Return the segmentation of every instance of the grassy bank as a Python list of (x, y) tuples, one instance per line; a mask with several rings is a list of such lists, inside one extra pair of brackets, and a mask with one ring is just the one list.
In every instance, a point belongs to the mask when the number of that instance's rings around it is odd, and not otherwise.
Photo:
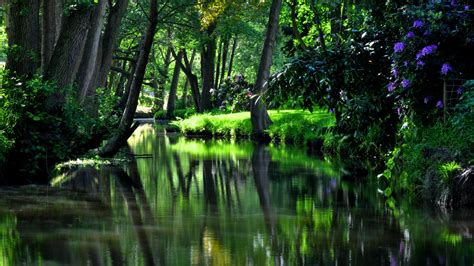
[[(326, 130), (334, 125), (335, 120), (332, 114), (324, 111), (315, 111), (312, 113), (308, 111), (296, 110), (270, 110), (269, 114), (273, 122), (268, 131), (268, 136), (274, 140), (286, 142), (303, 143), (319, 141)], [(184, 120), (172, 122), (172, 124), (178, 127), (181, 132), (185, 134), (192, 135), (226, 136), (229, 137), (250, 137), (252, 133), (252, 128), (249, 112), (216, 115), (206, 114), (196, 115)]]

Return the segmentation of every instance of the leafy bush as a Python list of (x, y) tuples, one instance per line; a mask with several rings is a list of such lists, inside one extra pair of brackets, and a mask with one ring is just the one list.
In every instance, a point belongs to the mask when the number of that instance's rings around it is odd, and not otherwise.
[[(60, 114), (50, 114), (45, 107), (46, 100), (53, 93), (59, 90), (53, 83), (43, 81), (40, 77), (35, 77), (26, 81), (10, 76), (2, 71), (1, 76), (2, 86), (0, 90), (0, 118), (0, 129), (2, 136), (14, 142), (7, 157), (14, 158), (9, 164), (13, 171), (26, 165), (28, 169), (19, 169), (24, 175), (37, 175), (41, 171), (45, 171), (56, 162), (68, 159), (80, 153), (82, 147), (91, 137), (92, 132), (96, 131), (95, 119), (89, 116), (73, 98), (67, 98), (65, 106)], [(66, 95), (73, 95), (71, 92)]]
[[(397, 101), (397, 107), (400, 113), (412, 116), (419, 123), (428, 124), (437, 120), (439, 116), (433, 110), (444, 108), (443, 95), (443, 82), (455, 79), (466, 79), (474, 77), (474, 56), (472, 52), (474, 48), (474, 17), (467, 6), (455, 4), (452, 0), (451, 3), (439, 3), (405, 7), (399, 14), (397, 20), (402, 22), (401, 27), (401, 38), (395, 42), (393, 48), (391, 70), (392, 76), (387, 88), (389, 95)], [(457, 94), (463, 93), (461, 87)]]
[(244, 76), (240, 75), (236, 75), (232, 81), (230, 78), (225, 79), (224, 83), (220, 85), (218, 89), (211, 91), (213, 97), (214, 105), (219, 107), (220, 110), (226, 110), (234, 112), (250, 111), (250, 97), (252, 94), (251, 90), (253, 86), (246, 81)]
[(386, 170), (380, 176), (380, 186), (385, 189), (389, 188), (399, 194), (408, 194), (413, 198), (417, 196), (429, 197), (433, 196), (433, 187), (436, 187), (438, 191), (451, 186), (450, 180), (454, 171), (460, 168), (470, 167), (474, 162), (474, 153), (472, 149), (474, 143), (474, 93), (471, 80), (464, 85), (466, 89), (455, 109), (456, 113), (445, 123), (441, 122), (428, 126), (418, 125), (405, 116), (404, 122), (398, 132), (399, 144), (389, 155), (386, 164)]
[[(316, 50), (308, 50), (295, 57), (278, 73), (272, 76), (268, 93), (269, 108), (278, 108), (283, 106), (300, 107), (311, 110), (315, 108), (325, 109), (334, 113), (336, 118), (336, 127), (333, 132), (354, 152), (359, 154), (378, 153), (380, 149), (379, 144), (390, 147), (394, 142), (394, 133), (398, 118), (393, 106), (394, 99), (388, 97), (383, 89), (388, 82), (390, 61), (387, 56), (390, 50), (392, 36), (390, 27), (376, 27), (372, 25), (360, 26), (364, 29), (352, 29), (345, 40), (340, 40), (339, 45), (329, 46), (326, 51)], [(375, 136), (369, 140), (368, 136)], [(364, 147), (360, 151), (357, 147)]]

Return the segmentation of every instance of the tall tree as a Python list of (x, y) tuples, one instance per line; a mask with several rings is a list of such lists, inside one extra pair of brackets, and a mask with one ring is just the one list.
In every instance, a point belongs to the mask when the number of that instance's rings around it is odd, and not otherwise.
[(212, 107), (210, 90), (214, 88), (214, 80), (216, 49), (216, 41), (215, 37), (213, 33), (217, 24), (213, 23), (206, 29), (207, 38), (206, 42), (202, 45), (201, 56), (201, 68), (202, 84), (201, 101), (203, 110), (210, 110)]
[(132, 125), (134, 116), (138, 103), (139, 96), (141, 91), (146, 69), (149, 59), (157, 26), (158, 20), (157, 0), (151, 0), (149, 14), (149, 23), (145, 33), (142, 46), (139, 54), (131, 88), (126, 107), (124, 111), (117, 131), (108, 141), (104, 148), (100, 152), (101, 156), (106, 157), (114, 155), (126, 141), (136, 128), (137, 125)]
[(8, 44), (11, 49), (7, 57), (6, 68), (18, 76), (30, 76), (34, 74), (40, 65), (40, 57), (41, 53), (40, 44), (40, 27), (39, 18), (40, 0), (22, 0), (20, 1), (9, 1), (8, 8), (8, 26), (7, 30), (8, 38)]
[(129, 0), (117, 0), (114, 6), (110, 6), (108, 15), (107, 22), (103, 35), (102, 56), (102, 60), (100, 65), (100, 69), (97, 84), (97, 86), (101, 87), (105, 87), (107, 79), (110, 69), (112, 65), (113, 53), (117, 45), (117, 41), (119, 34), (121, 22), (124, 15), (126, 11), (128, 6)]
[(237, 46), (237, 42), (238, 40), (236, 35), (233, 42), (232, 49), (229, 64), (227, 76), (230, 77), (231, 77), (233, 68), (233, 66), (235, 55), (236, 50)]
[(183, 56), (183, 52), (181, 49), (178, 53), (177, 58), (175, 61), (175, 66), (173, 75), (170, 87), (170, 91), (167, 104), (167, 115), (168, 117), (172, 117), (175, 109), (176, 97), (178, 84), (179, 82), (179, 77), (181, 70), (179, 64)]
[(41, 62), (42, 69), (44, 75), (46, 70), (51, 59), (52, 54), (60, 33), (61, 25), (63, 14), (63, 0), (43, 0), (42, 7), (43, 14), (42, 17), (42, 44), (41, 49), (42, 53)]
[(256, 80), (255, 89), (256, 95), (252, 97), (251, 106), (251, 118), (254, 134), (258, 136), (263, 134), (264, 132), (272, 123), (267, 111), (266, 106), (262, 99), (269, 76), (272, 63), (273, 52), (275, 47), (279, 24), (279, 17), (282, 4), (282, 0), (273, 0), (271, 6), (265, 41)]
[(65, 95), (62, 89), (72, 85), (76, 78), (78, 72), (87, 38), (92, 14), (94, 7), (89, 5), (85, 4), (83, 5), (78, 5), (65, 19), (60, 35), (59, 39), (56, 45), (48, 68), (45, 77), (48, 80), (55, 81), (60, 91), (56, 92), (48, 98), (46, 105), (47, 110), (52, 111), (60, 111), (65, 101)]
[(101, 33), (104, 23), (104, 16), (106, 11), (107, 1), (105, 0), (99, 0), (97, 5), (94, 10), (91, 21), (83, 56), (76, 80), (79, 89), (78, 94), (79, 103), (86, 103), (87, 107), (94, 109), (94, 103), (96, 85), (93, 80), (97, 71), (96, 71), (100, 62), (102, 51), (100, 51), (101, 38)]

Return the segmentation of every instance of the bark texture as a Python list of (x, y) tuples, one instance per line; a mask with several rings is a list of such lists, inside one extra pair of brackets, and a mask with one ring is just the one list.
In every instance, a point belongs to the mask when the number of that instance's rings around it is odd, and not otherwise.
[(41, 65), (44, 75), (52, 56), (57, 40), (58, 40), (61, 28), (63, 12), (63, 5), (62, 0), (43, 0), (42, 7), (43, 14), (42, 19), (42, 27), (43, 25), (41, 50), (42, 52)]
[(8, 44), (11, 50), (8, 54), (6, 65), (6, 68), (18, 76), (30, 76), (34, 74), (40, 65), (40, 58), (41, 54), (40, 43), (40, 29), (39, 18), (40, 0), (23, 0), (21, 1), (12, 1), (6, 6), (9, 8), (7, 16), (9, 20), (7, 24)]
[(98, 4), (95, 8), (91, 20), (91, 25), (89, 30), (81, 63), (76, 80), (79, 89), (78, 94), (78, 101), (83, 104), (87, 101), (94, 101), (96, 86), (94, 81), (94, 77), (97, 77), (96, 73), (98, 66), (101, 62), (102, 51), (99, 51), (101, 43), (101, 31), (104, 24), (104, 20), (107, 4), (106, 0), (100, 0)]
[(108, 74), (112, 65), (113, 53), (117, 46), (117, 42), (119, 34), (120, 26), (122, 19), (128, 6), (129, 0), (117, 0), (115, 5), (111, 6), (109, 12), (107, 20), (107, 24), (103, 34), (102, 57), (102, 61), (100, 65), (99, 78), (98, 83), (98, 87), (105, 87), (107, 79)]
[(276, 39), (278, 31), (279, 22), (279, 18), (282, 2), (281, 0), (273, 0), (270, 11), (268, 26), (261, 59), (257, 75), (255, 87), (255, 92), (259, 95), (255, 95), (252, 99), (251, 106), (251, 118), (254, 134), (258, 136), (263, 135), (265, 130), (272, 124), (272, 122), (269, 116), (262, 98), (270, 73), (270, 69), (272, 64), (272, 59), (273, 53), (276, 43)]
[(65, 18), (65, 21), (61, 31), (60, 36), (55, 48), (48, 68), (46, 72), (45, 78), (51, 81), (55, 81), (60, 90), (48, 98), (46, 105), (47, 110), (51, 111), (61, 109), (65, 100), (65, 96), (61, 89), (72, 85), (76, 78), (79, 68), (87, 38), (93, 8), (86, 6), (81, 6), (71, 12), (69, 16)]
[(137, 66), (134, 75), (131, 88), (126, 107), (122, 116), (118, 130), (116, 134), (110, 138), (104, 148), (100, 151), (99, 156), (106, 157), (112, 156), (118, 152), (118, 151), (135, 129), (137, 125), (136, 124), (132, 126), (134, 116), (138, 103), (139, 95), (141, 90), (145, 72), (149, 59), (158, 21), (157, 0), (151, 0), (150, 6), (149, 23), (145, 35), (142, 48), (140, 49), (140, 53), (137, 62)]
[(207, 35), (209, 36), (209, 40), (203, 45), (201, 53), (201, 67), (202, 83), (201, 102), (203, 110), (208, 110), (212, 109), (211, 96), (210, 90), (214, 88), (214, 72), (215, 68), (216, 46), (216, 41), (212, 34), (215, 28), (214, 24), (207, 29)]

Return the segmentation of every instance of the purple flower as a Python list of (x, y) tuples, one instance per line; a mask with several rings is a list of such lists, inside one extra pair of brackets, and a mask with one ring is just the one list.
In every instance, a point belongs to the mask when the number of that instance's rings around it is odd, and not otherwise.
[(413, 24), (413, 28), (419, 28), (423, 27), (424, 24), (423, 21), (419, 20), (415, 20)]
[(457, 6), (458, 4), (456, 0), (453, 0), (450, 2), (451, 6)]
[(409, 62), (410, 61), (404, 61), (404, 65), (405, 67), (408, 66)]
[(453, 69), (449, 63), (445, 63), (442, 65), (441, 72), (443, 75), (447, 75), (448, 73), (449, 72), (453, 70)]
[(421, 51), (416, 54), (416, 59), (418, 60), (422, 58), (423, 56), (422, 52)]
[(463, 87), (459, 87), (456, 92), (458, 94), (456, 95), (460, 95), (464, 92), (464, 88)]
[(470, 10), (470, 5), (465, 5), (464, 8), (465, 12), (466, 11)]
[(438, 109), (442, 109), (444, 106), (443, 101), (442, 100), (438, 100), (436, 106)]
[(415, 33), (411, 31), (407, 33), (406, 37), (409, 38), (414, 38), (415, 37)]
[(388, 91), (391, 92), (395, 90), (397, 86), (398, 85), (394, 82), (390, 82), (387, 87)]
[(421, 52), (422, 52), (423, 56), (424, 56), (434, 53), (437, 49), (437, 45), (433, 45), (435, 44), (431, 45), (430, 45), (423, 48)]
[(399, 53), (403, 51), (405, 48), (405, 44), (402, 42), (397, 42), (396, 44), (395, 42), (394, 49), (395, 53)]
[(403, 79), (401, 85), (402, 83), (402, 87), (404, 88), (407, 88), (411, 86), (411, 81), (408, 79)]
[(396, 68), (395, 67), (392, 71), (393, 76), (396, 78), (399, 76), (399, 70)]
[(417, 64), (418, 67), (422, 67), (425, 66), (425, 62), (421, 60), (417, 60), (416, 64)]
[(397, 113), (400, 117), (401, 113), (401, 107), (398, 107), (397, 109)]

